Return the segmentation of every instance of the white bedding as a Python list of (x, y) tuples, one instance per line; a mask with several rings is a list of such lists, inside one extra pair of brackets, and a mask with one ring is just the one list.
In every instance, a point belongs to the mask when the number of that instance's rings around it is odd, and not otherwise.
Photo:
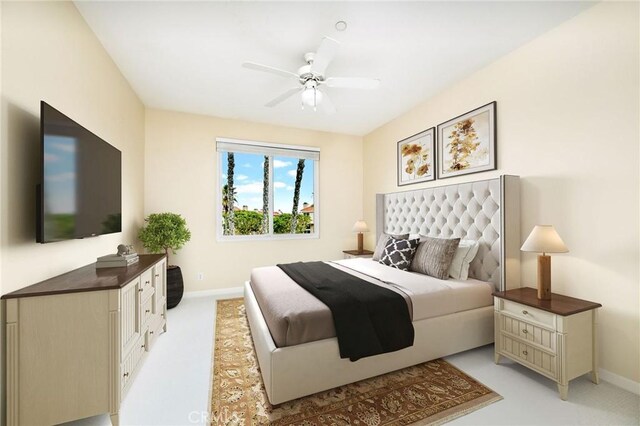
[[(413, 322), (492, 305), (492, 284), (475, 280), (460, 281), (451, 279), (441, 280), (421, 274), (399, 270), (379, 263), (370, 259), (355, 258), (331, 262), (329, 264), (375, 284), (389, 288), (401, 294), (407, 302), (410, 314)], [(251, 286), (274, 341), (278, 347), (291, 346), (336, 337), (331, 312), (327, 306), (297, 284), (277, 266), (253, 268), (251, 275)]]
[(457, 280), (450, 278), (446, 280), (442, 280), (414, 272), (404, 271), (384, 265), (370, 259), (362, 258), (353, 258), (333, 262), (349, 269), (378, 279), (395, 287), (409, 296), (413, 306), (412, 319), (415, 321), (492, 305), (492, 300), (493, 284), (473, 279), (463, 280)]

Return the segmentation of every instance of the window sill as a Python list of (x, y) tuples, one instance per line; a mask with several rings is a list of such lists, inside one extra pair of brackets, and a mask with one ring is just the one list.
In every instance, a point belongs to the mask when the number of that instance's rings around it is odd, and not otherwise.
[(312, 234), (285, 234), (253, 235), (217, 236), (217, 242), (226, 243), (240, 242), (247, 241), (267, 241), (290, 240), (300, 240), (319, 239), (319, 233), (314, 233)]

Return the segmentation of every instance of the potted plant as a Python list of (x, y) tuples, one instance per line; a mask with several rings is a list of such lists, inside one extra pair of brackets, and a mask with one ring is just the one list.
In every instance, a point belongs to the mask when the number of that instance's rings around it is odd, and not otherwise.
[(191, 234), (186, 225), (186, 221), (181, 215), (173, 213), (155, 213), (148, 216), (145, 220), (146, 224), (139, 232), (138, 237), (145, 248), (152, 253), (157, 253), (164, 252), (167, 257), (167, 308), (173, 308), (179, 303), (183, 296), (184, 288), (182, 273), (178, 266), (169, 264), (169, 249), (174, 254), (191, 238)]

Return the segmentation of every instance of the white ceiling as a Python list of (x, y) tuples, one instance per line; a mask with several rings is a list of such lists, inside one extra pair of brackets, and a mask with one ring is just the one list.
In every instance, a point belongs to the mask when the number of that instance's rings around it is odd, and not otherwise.
[[(290, 2), (94, 2), (77, 1), (77, 7), (146, 106), (150, 107), (357, 135), (364, 135), (501, 56), (561, 23), (593, 4), (584, 2)], [(295, 96), (274, 108), (263, 107), (265, 103), (296, 84), (288, 79), (241, 68), (242, 61), (253, 61), (293, 71), (304, 64), (303, 54), (316, 49), (325, 34), (342, 42), (338, 53), (327, 71), (327, 76), (372, 77), (382, 80), (379, 89), (372, 91), (327, 89), (338, 111), (334, 116), (301, 109), (299, 97)], [(340, 33), (333, 27), (338, 20), (346, 21), (349, 28)]]

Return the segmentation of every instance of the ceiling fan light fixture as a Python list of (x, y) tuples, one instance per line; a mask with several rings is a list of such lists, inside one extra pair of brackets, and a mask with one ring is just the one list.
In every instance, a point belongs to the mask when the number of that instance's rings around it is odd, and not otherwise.
[(314, 86), (308, 87), (303, 90), (301, 94), (301, 99), (304, 108), (304, 105), (315, 108), (322, 102), (323, 94)]

